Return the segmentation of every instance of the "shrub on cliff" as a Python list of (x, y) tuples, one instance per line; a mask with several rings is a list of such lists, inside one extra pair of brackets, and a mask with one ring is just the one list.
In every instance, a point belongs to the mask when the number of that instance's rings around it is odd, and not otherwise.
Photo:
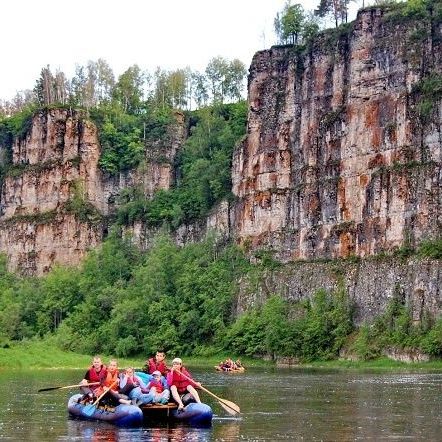
[(433, 356), (442, 357), (442, 319), (439, 319), (435, 324), (429, 331), (427, 335), (423, 337), (422, 341), (420, 346), (423, 351)]
[(136, 167), (145, 157), (146, 142), (158, 142), (165, 135), (167, 126), (172, 122), (171, 109), (155, 111), (146, 107), (146, 111), (140, 114), (131, 114), (124, 112), (116, 103), (111, 105), (103, 106), (91, 110), (91, 117), (97, 126), (102, 150), (99, 163), (100, 167), (105, 171), (113, 174)]
[(12, 148), (14, 139), (18, 137), (20, 139), (26, 136), (30, 129), (32, 124), (32, 118), (35, 110), (35, 106), (28, 106), (23, 110), (9, 117), (0, 118), (0, 147), (3, 151), (2, 157), (0, 160), (0, 187), (4, 177), (11, 165), (12, 161)]
[(418, 324), (414, 324), (410, 309), (405, 305), (405, 301), (396, 296), (388, 305), (384, 313), (371, 322), (365, 324), (358, 330), (356, 338), (350, 349), (362, 360), (372, 359), (380, 356), (383, 350), (390, 347), (402, 349), (409, 348), (418, 348), (430, 354), (438, 354), (442, 349), (441, 333), (442, 328), (439, 322), (434, 325), (429, 315), (425, 313)]
[(326, 359), (336, 357), (347, 337), (353, 329), (352, 322), (352, 308), (344, 292), (330, 293), (322, 290), (317, 292), (311, 301), (293, 305), (276, 295), (269, 298), (264, 305), (242, 315), (232, 326), (228, 331), (225, 338), (224, 347), (235, 353), (250, 355), (295, 356), (304, 361), (316, 359)]
[(151, 226), (160, 226), (166, 224), (174, 228), (182, 223), (191, 222), (206, 216), (212, 207), (223, 198), (228, 198), (231, 193), (231, 160), (235, 144), (244, 135), (247, 117), (247, 105), (245, 101), (240, 103), (219, 105), (202, 109), (189, 114), (190, 128), (190, 134), (177, 158), (175, 166), (177, 181), (174, 187), (168, 190), (159, 190), (151, 201), (145, 197), (140, 189), (132, 191), (123, 192), (119, 200), (120, 205), (117, 217), (120, 224), (131, 223), (136, 220), (142, 220)]

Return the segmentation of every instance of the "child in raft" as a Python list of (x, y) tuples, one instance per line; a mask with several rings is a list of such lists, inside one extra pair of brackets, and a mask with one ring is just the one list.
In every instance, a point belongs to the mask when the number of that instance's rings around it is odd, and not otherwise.
[(147, 389), (149, 393), (152, 397), (152, 403), (167, 404), (170, 397), (170, 392), (166, 380), (162, 376), (160, 371), (157, 370), (152, 373), (152, 378), (148, 385), (147, 384)]

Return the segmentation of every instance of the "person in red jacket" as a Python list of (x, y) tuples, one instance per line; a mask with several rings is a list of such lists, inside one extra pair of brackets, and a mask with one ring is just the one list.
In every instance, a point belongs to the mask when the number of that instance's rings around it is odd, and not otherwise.
[(147, 360), (145, 365), (143, 371), (149, 374), (154, 374), (152, 373), (156, 371), (160, 371), (161, 375), (166, 376), (169, 370), (166, 365), (166, 353), (162, 350), (158, 350), (155, 356)]
[(200, 388), (201, 384), (193, 380), (189, 372), (184, 367), (180, 358), (175, 358), (172, 362), (172, 368), (167, 377), (167, 382), (170, 387), (170, 390), (173, 398), (178, 405), (178, 411), (183, 410), (184, 406), (183, 401), (186, 401), (185, 397), (189, 392), (195, 402), (201, 403), (201, 401), (195, 387)]
[(84, 385), (91, 383), (99, 382), (100, 384), (93, 385), (89, 386), (80, 387), (80, 391), (84, 394), (83, 399), (87, 399), (91, 400), (95, 396), (95, 392), (100, 386), (104, 381), (107, 375), (107, 367), (103, 364), (100, 356), (97, 355), (93, 357), (92, 364), (87, 371), (84, 376), (84, 377), (80, 383)]
[(147, 389), (153, 398), (152, 403), (168, 404), (170, 396), (170, 392), (166, 381), (159, 371), (154, 371), (152, 374), (152, 378), (148, 385), (147, 384)]

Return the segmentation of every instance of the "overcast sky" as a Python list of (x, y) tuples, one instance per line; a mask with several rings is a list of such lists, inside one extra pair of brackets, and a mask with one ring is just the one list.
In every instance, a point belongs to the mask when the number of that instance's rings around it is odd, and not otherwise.
[[(274, 16), (283, 9), (286, 0), (72, 0), (5, 0), (1, 2), (0, 15), (1, 66), (0, 71), (0, 99), (10, 99), (19, 90), (32, 89), (43, 67), (49, 64), (53, 72), (60, 68), (70, 79), (73, 74), (76, 64), (85, 65), (88, 60), (106, 59), (117, 77), (134, 63), (152, 72), (158, 66), (164, 69), (175, 69), (189, 66), (193, 70), (203, 71), (211, 58), (221, 56), (230, 60), (238, 57), (248, 68), (255, 52), (276, 43), (273, 28)], [(292, 0), (292, 4), (301, 3), (306, 10), (313, 10), (320, 0)], [(352, 9), (351, 19), (355, 17), (356, 4)]]

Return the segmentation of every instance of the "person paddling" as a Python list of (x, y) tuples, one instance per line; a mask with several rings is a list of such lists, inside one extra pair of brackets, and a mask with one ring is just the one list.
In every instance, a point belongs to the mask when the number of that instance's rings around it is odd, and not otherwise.
[(170, 390), (173, 398), (178, 405), (178, 411), (182, 411), (184, 407), (184, 403), (196, 402), (201, 404), (201, 401), (195, 387), (200, 388), (201, 384), (193, 380), (190, 374), (183, 365), (181, 358), (175, 358), (172, 362), (172, 368), (167, 377), (167, 382), (170, 387)]
[(118, 403), (127, 404), (131, 404), (131, 402), (126, 395), (118, 393), (119, 387), (120, 379), (119, 375), (118, 364), (115, 359), (111, 359), (107, 368), (107, 373), (106, 377), (103, 381), (102, 385), (95, 391), (96, 396), (101, 396), (104, 392), (103, 402), (110, 402), (109, 406), (110, 405), (118, 405)]
[[(100, 356), (97, 355), (93, 357), (92, 364), (89, 368), (84, 377), (80, 383), (81, 384), (85, 385), (96, 382), (103, 383), (107, 375), (107, 367), (103, 364)], [(82, 400), (87, 401), (92, 401), (94, 396), (95, 397), (99, 396), (94, 392), (99, 388), (99, 384), (92, 386), (84, 386), (80, 387), (80, 391), (84, 394)]]

